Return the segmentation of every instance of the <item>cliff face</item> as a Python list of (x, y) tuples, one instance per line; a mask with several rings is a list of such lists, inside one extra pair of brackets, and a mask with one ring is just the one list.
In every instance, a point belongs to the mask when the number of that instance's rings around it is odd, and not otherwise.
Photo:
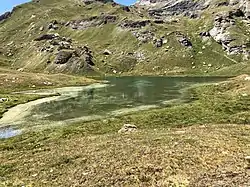
[(11, 12), (0, 16), (0, 64), (21, 71), (32, 71), (59, 72), (83, 74), (94, 73), (123, 74), (212, 74), (220, 75), (227, 74), (237, 74), (247, 72), (250, 68), (248, 64), (250, 53), (250, 2), (246, 0), (152, 0), (140, 0), (133, 6), (128, 7), (119, 5), (111, 0), (104, 1), (88, 0), (35, 0), (17, 7)]

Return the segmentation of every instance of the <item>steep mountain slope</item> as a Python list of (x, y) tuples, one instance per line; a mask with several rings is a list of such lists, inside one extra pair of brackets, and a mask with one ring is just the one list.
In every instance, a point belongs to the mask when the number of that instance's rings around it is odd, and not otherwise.
[(249, 62), (250, 14), (250, 5), (248, 0), (180, 0), (176, 1), (170, 0), (140, 0), (134, 6), (126, 7), (117, 4), (112, 1), (78, 0), (35, 0), (30, 3), (24, 4), (15, 8), (11, 13), (7, 13), (0, 17), (0, 65), (10, 67), (20, 71), (59, 72), (83, 74), (96, 73), (119, 74), (205, 74), (230, 75), (244, 73), (250, 70)]

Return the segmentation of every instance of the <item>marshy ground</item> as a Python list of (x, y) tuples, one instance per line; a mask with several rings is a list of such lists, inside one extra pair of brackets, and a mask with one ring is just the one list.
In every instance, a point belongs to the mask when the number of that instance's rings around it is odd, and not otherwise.
[[(156, 109), (108, 119), (82, 123), (78, 123), (73, 125), (30, 132), (8, 139), (0, 140), (0, 181), (2, 186), (123, 186), (226, 186), (250, 186), (250, 171), (246, 169), (245, 157), (250, 155), (250, 112), (250, 83), (247, 74), (218, 84), (204, 85), (192, 88), (189, 92), (192, 102), (161, 109)], [(129, 133), (118, 133), (119, 129), (126, 123), (137, 125), (137, 131)]]

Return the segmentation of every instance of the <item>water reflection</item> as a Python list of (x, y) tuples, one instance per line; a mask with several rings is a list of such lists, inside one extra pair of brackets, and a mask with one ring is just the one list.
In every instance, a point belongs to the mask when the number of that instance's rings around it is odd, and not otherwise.
[(122, 77), (118, 78), (109, 76), (110, 86), (85, 89), (77, 89), (77, 91), (72, 90), (63, 100), (56, 101), (52, 101), (49, 103), (44, 103), (34, 107), (29, 117), (29, 120), (36, 121), (35, 116), (44, 116), (44, 120), (57, 121), (65, 120), (92, 115), (106, 115), (114, 111), (126, 109), (137, 108), (143, 106), (156, 105), (161, 106), (168, 101), (180, 98), (182, 89), (196, 83), (204, 83), (225, 80), (224, 78), (197, 78), (165, 77)]

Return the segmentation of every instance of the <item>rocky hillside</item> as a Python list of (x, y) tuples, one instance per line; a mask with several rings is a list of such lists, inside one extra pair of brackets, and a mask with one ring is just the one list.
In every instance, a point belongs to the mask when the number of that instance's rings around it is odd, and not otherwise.
[(76, 73), (81, 74), (154, 74), (171, 75), (175, 74), (224, 75), (232, 75), (249, 72), (250, 68), (250, 2), (246, 0), (140, 0), (133, 6), (128, 7), (119, 5), (111, 0), (35, 0), (31, 2), (15, 7), (12, 12), (8, 12), (0, 16), (0, 66), (10, 67), (19, 71)]

